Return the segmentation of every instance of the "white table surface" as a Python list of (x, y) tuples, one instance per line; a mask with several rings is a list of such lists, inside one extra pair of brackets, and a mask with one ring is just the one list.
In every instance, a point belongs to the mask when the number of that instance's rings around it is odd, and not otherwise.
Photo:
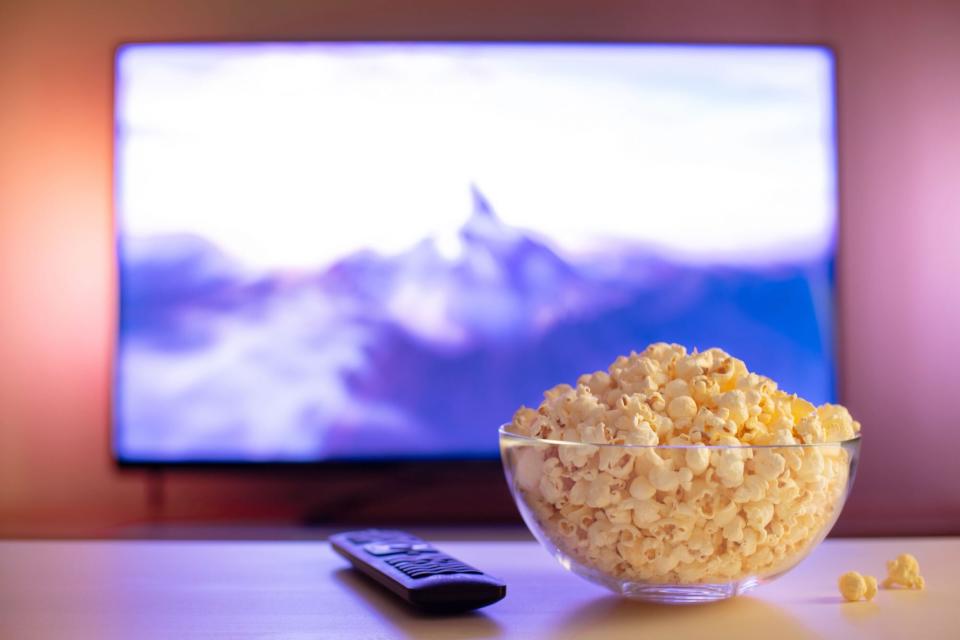
[[(55, 638), (126, 638), (140, 640), (156, 638), (664, 638), (908, 638), (960, 638), (960, 538), (912, 539), (828, 540), (793, 572), (745, 596), (709, 605), (670, 607), (626, 601), (565, 571), (535, 542), (435, 542), (438, 547), (506, 581), (509, 590), (505, 600), (471, 614), (437, 618), (416, 614), (351, 569), (323, 542), (297, 541), (269, 542), (164, 541), (0, 542), (0, 638), (21, 640)], [(872, 603), (842, 603), (835, 585), (839, 574), (851, 569), (884, 577), (884, 561), (906, 551), (918, 557), (928, 586), (924, 592), (882, 590)]]

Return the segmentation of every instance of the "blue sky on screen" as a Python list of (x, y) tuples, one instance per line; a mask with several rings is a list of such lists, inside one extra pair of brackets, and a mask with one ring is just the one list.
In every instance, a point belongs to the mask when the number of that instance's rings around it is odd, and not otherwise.
[(470, 185), (480, 187), (505, 223), (539, 234), (569, 257), (605, 248), (612, 242), (641, 243), (686, 263), (755, 263), (823, 257), (832, 246), (835, 228), (830, 55), (816, 48), (589, 45), (309, 44), (134, 46), (123, 50), (118, 60), (119, 207), (123, 232), (133, 237), (185, 232), (203, 236), (254, 270), (320, 268), (362, 247), (393, 255), (432, 235), (452, 258), (459, 252), (456, 231), (471, 213)]

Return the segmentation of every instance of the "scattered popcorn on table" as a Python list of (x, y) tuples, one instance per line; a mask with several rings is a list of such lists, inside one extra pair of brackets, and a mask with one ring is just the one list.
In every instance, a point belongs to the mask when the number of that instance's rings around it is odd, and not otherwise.
[[(629, 580), (676, 584), (711, 584), (774, 575), (790, 567), (826, 534), (848, 480), (848, 452), (835, 443), (855, 437), (861, 429), (844, 407), (828, 404), (819, 407), (779, 389), (773, 380), (748, 371), (744, 363), (719, 349), (688, 353), (683, 346), (658, 343), (641, 352), (618, 358), (607, 370), (581, 376), (576, 387), (562, 384), (547, 391), (538, 409), (520, 407), (507, 431), (552, 442), (523, 443), (504, 453), (516, 457), (515, 485), (524, 504), (561, 551), (590, 569)], [(590, 445), (644, 445), (652, 448), (622, 448)], [(801, 448), (790, 445), (821, 443), (822, 447)]]
[(883, 582), (883, 588), (891, 588), (895, 586), (900, 586), (909, 589), (916, 589), (921, 590), (925, 588), (925, 583), (924, 579), (920, 574), (919, 564), (916, 558), (910, 554), (900, 554), (896, 559), (887, 562), (888, 577)]
[(838, 587), (844, 599), (849, 602), (859, 601), (865, 598), (867, 590), (867, 584), (865, 578), (859, 573), (855, 571), (850, 571), (841, 575), (838, 582)]
[(871, 601), (877, 592), (877, 581), (875, 577), (871, 576), (864, 576), (854, 570), (843, 574), (839, 579), (838, 586), (840, 591), (845, 600), (852, 602), (863, 600)]

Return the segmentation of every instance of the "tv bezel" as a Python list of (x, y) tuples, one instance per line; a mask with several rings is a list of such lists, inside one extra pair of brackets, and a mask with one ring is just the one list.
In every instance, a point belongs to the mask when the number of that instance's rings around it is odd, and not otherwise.
[[(108, 455), (119, 470), (145, 470), (157, 472), (169, 469), (226, 471), (239, 470), (262, 473), (316, 471), (322, 474), (361, 471), (388, 475), (415, 465), (429, 465), (435, 472), (455, 474), (462, 472), (464, 465), (484, 473), (499, 472), (500, 462), (499, 452), (488, 456), (414, 456), (379, 458), (362, 457), (307, 460), (163, 460), (122, 457), (116, 444), (120, 428), (116, 409), (119, 380), (121, 303), (121, 243), (117, 202), (118, 198), (117, 109), (117, 68), (122, 51), (128, 47), (166, 45), (189, 45), (204, 46), (227, 45), (355, 44), (511, 45), (660, 46), (728, 48), (815, 49), (826, 53), (830, 63), (830, 86), (831, 98), (830, 123), (832, 146), (833, 201), (835, 214), (835, 228), (832, 256), (826, 261), (832, 284), (830, 313), (832, 371), (830, 383), (835, 399), (842, 400), (838, 343), (841, 330), (838, 311), (841, 285), (836, 275), (842, 229), (839, 112), (839, 60), (836, 48), (825, 41), (722, 40), (554, 38), (428, 38), (326, 37), (321, 39), (283, 38), (257, 39), (240, 38), (124, 40), (116, 43), (111, 53), (110, 96), (110, 232), (113, 240), (114, 276), (114, 334), (109, 362), (109, 426), (107, 433)], [(496, 436), (496, 424), (491, 430), (492, 437)]]

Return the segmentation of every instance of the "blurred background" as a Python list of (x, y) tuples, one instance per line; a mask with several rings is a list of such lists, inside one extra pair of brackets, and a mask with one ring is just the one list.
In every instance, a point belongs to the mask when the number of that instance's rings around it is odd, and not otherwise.
[[(243, 524), (270, 527), (307, 522), (326, 524), (373, 522), (477, 525), (519, 523), (496, 463), (403, 463), (209, 468), (117, 465), (111, 445), (111, 394), (117, 299), (113, 213), (114, 50), (120, 42), (180, 40), (475, 39), (824, 44), (835, 51), (839, 212), (836, 281), (837, 396), (863, 424), (865, 437), (856, 486), (835, 532), (844, 535), (960, 533), (960, 467), (951, 463), (949, 452), (960, 445), (960, 419), (952, 409), (959, 386), (951, 368), (960, 358), (960, 294), (956, 282), (960, 269), (960, 80), (960, 5), (954, 2), (589, 2), (278, 2), (268, 3), (22, 2), (0, 2), (0, 536), (147, 536), (159, 527)], [(477, 498), (464, 505), (464, 491)]]

